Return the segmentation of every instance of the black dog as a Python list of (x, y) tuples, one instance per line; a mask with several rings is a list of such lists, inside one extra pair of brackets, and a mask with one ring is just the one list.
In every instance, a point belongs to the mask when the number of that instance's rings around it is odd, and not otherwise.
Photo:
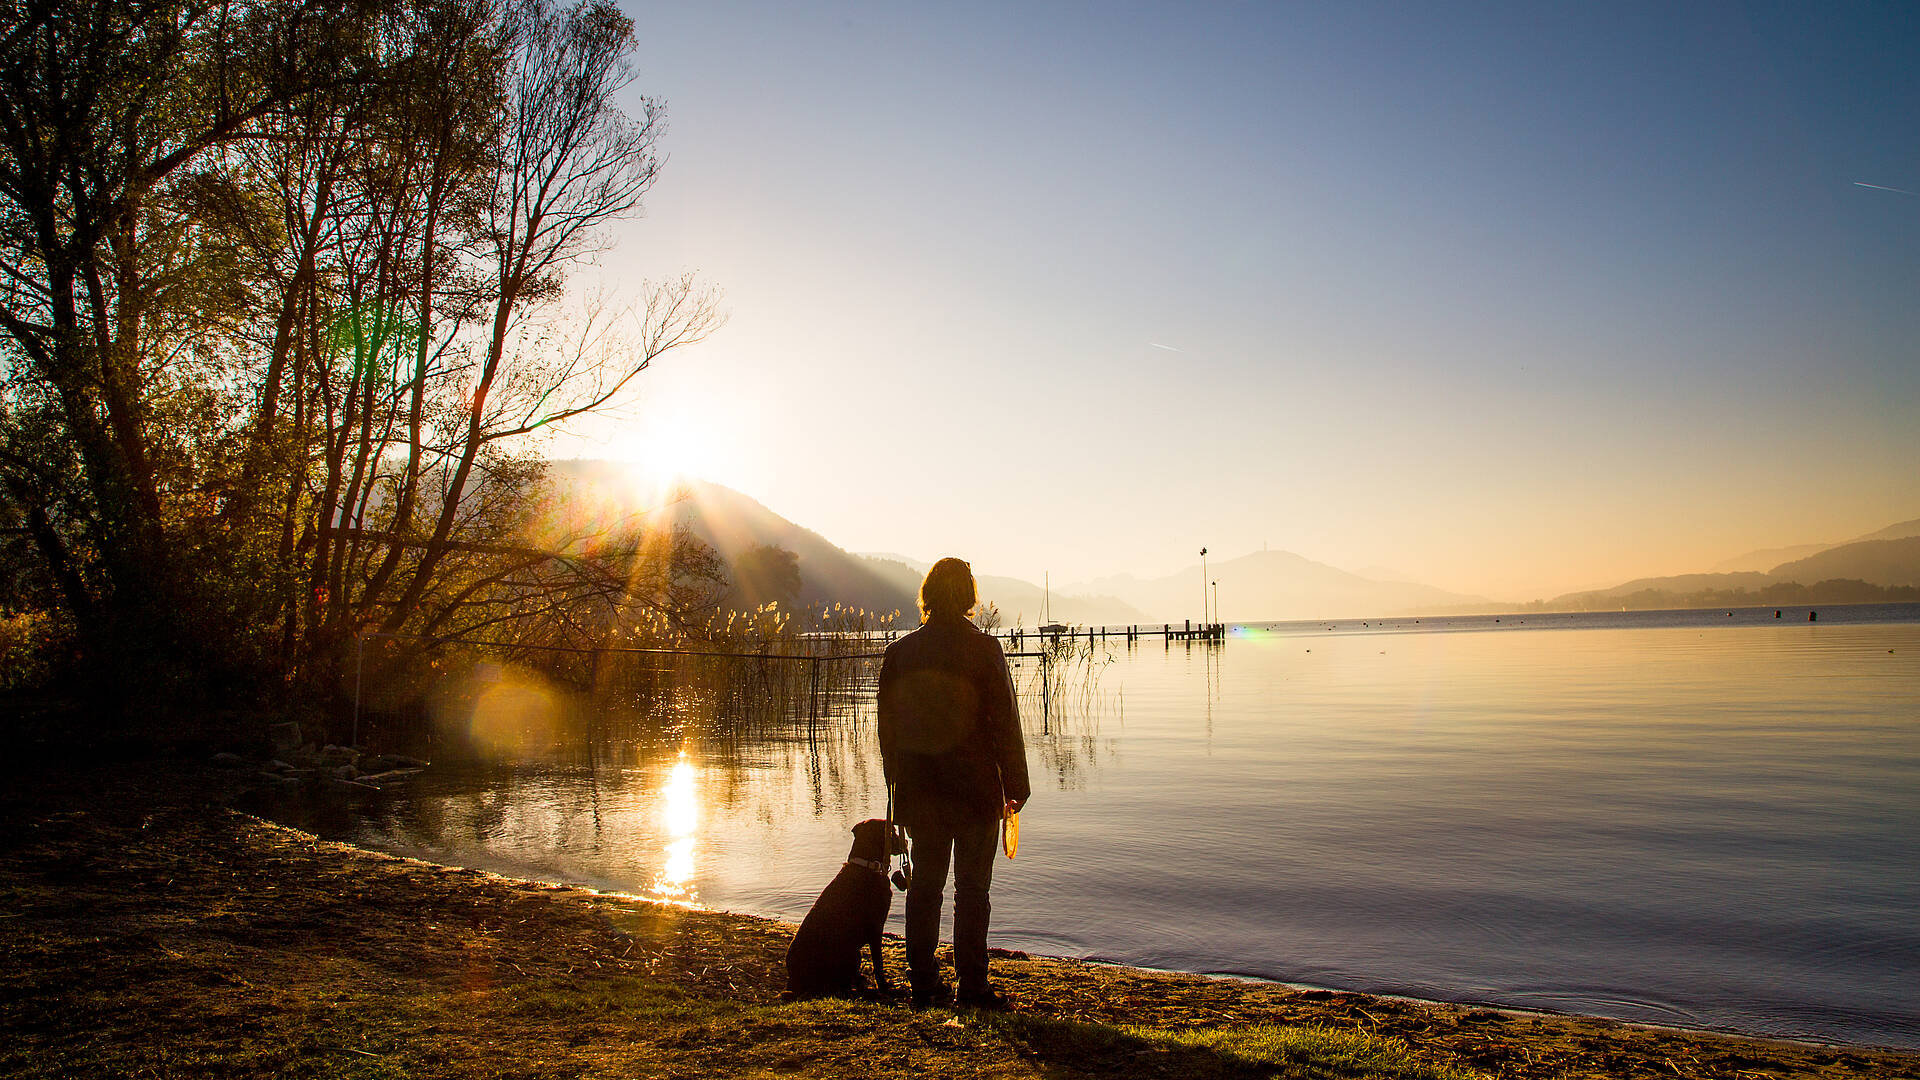
[(883, 965), (881, 946), (884, 924), (890, 910), (892, 896), (887, 873), (889, 856), (906, 852), (904, 837), (884, 820), (872, 819), (853, 826), (854, 841), (847, 862), (818, 898), (800, 926), (787, 953), (788, 991), (795, 998), (846, 996), (866, 987), (860, 971), (860, 949), (868, 946), (878, 988), (885, 993), (892, 990)]

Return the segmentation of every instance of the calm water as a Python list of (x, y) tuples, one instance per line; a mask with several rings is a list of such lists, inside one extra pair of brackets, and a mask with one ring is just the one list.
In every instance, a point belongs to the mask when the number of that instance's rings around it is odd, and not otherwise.
[[(1223, 647), (1114, 643), (1095, 680), (1074, 679), (1047, 721), (1034, 694), (1023, 700), (1035, 787), (1016, 860), (996, 864), (994, 943), (1031, 951), (1371, 991), (1599, 1014), (1627, 1019), (1912, 1047), (1920, 1042), (1920, 606), (1796, 611), (1669, 613), (1284, 624), (1240, 630)], [(851, 822), (882, 813), (884, 798), (869, 699), (854, 698), (837, 720), (730, 739), (666, 716), (657, 736), (600, 740), (484, 767), (441, 767), (331, 831), (366, 845), (507, 872), (798, 920), (845, 857)]]

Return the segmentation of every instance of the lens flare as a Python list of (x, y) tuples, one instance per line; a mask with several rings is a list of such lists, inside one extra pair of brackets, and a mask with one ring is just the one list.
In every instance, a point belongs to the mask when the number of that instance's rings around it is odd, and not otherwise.
[(565, 710), (564, 695), (538, 675), (506, 665), (482, 662), (444, 680), (435, 690), (429, 708), (437, 728), (468, 744), (482, 756), (502, 760), (546, 752), (560, 740)]

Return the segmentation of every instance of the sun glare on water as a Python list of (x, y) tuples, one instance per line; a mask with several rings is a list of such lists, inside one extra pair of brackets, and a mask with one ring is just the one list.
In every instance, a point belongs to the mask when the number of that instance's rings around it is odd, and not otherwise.
[(699, 798), (695, 768), (683, 750), (670, 772), (668, 780), (661, 793), (661, 823), (668, 840), (664, 847), (665, 863), (652, 891), (662, 899), (691, 903), (695, 898), (692, 884), (695, 872), (694, 854), (699, 816)]

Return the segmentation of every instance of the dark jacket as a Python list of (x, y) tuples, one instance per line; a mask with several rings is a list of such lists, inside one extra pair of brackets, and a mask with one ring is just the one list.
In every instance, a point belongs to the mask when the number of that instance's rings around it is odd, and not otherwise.
[(999, 641), (959, 617), (939, 616), (887, 647), (878, 687), (879, 735), (886, 781), (895, 786), (894, 819), (908, 827), (998, 820), (1005, 800), (1026, 800), (1030, 793), (1024, 746), (1010, 671)]

